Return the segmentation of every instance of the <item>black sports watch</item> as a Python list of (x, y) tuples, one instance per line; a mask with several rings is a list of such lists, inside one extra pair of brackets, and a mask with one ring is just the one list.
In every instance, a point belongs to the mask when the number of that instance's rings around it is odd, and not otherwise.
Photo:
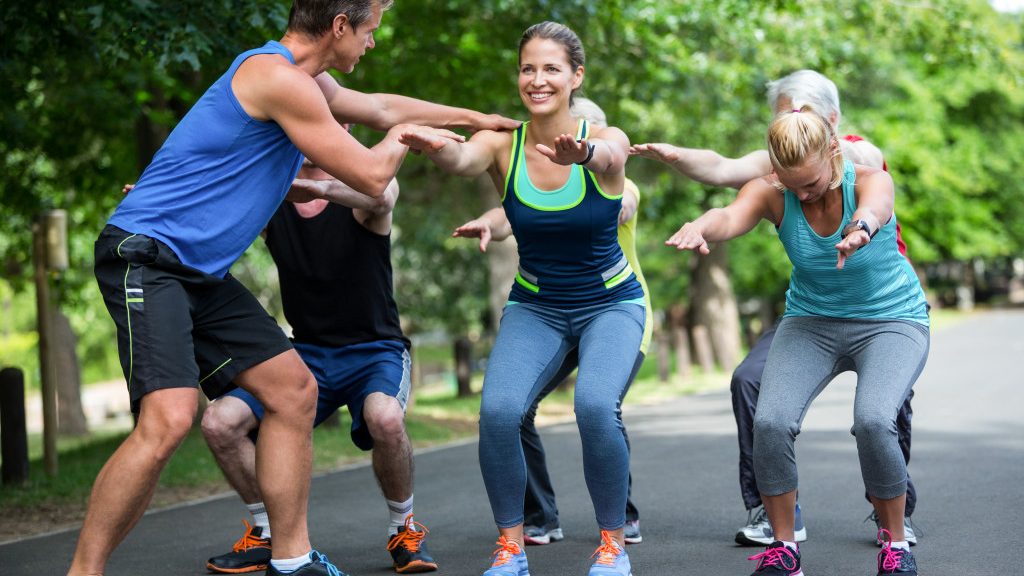
[(868, 223), (863, 220), (859, 219), (851, 221), (844, 226), (841, 233), (841, 237), (844, 238), (850, 234), (858, 230), (862, 230), (868, 234), (871, 239), (877, 231), (873, 231)]

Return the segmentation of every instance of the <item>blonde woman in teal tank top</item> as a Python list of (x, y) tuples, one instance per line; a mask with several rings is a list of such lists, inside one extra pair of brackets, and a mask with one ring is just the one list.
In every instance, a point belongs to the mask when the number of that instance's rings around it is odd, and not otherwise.
[[(602, 540), (591, 561), (589, 576), (630, 576), (631, 569), (623, 538), (629, 455), (619, 406), (637, 356), (645, 324), (644, 292), (618, 243), (617, 232), (629, 142), (623, 131), (613, 127), (593, 127), (571, 116), (572, 94), (581, 87), (584, 77), (584, 51), (576, 33), (561, 24), (546, 22), (530, 27), (520, 40), (518, 92), (530, 121), (514, 133), (481, 131), (463, 143), (422, 133), (411, 134), (400, 141), (427, 154), (441, 169), (464, 176), (490, 175), (519, 246), (520, 268), (487, 365), (480, 416), (480, 466), (499, 536), (498, 545), (484, 576), (528, 576), (529, 569), (523, 549), (526, 472), (519, 428), (526, 412), (573, 348), (579, 351), (579, 367), (574, 404), (582, 445), (584, 473)], [(486, 227), (476, 232), (482, 236), (492, 231)]]
[(879, 540), (885, 543), (877, 558), (878, 574), (918, 575), (916, 562), (905, 539), (903, 519), (906, 501), (907, 469), (897, 440), (896, 414), (923, 369), (929, 349), (928, 307), (916, 276), (897, 246), (893, 180), (884, 170), (845, 162), (831, 124), (809, 106), (778, 114), (768, 129), (768, 147), (773, 173), (747, 183), (730, 206), (709, 211), (683, 226), (665, 244), (707, 255), (711, 243), (729, 240), (750, 231), (762, 218), (773, 223), (793, 265), (786, 309), (768, 356), (754, 423), (754, 465), (758, 486), (776, 541), (751, 559), (758, 562), (754, 575), (802, 576), (800, 552), (794, 537), (797, 473), (794, 443), (809, 404), (838, 373), (851, 370), (858, 374), (854, 411), (854, 428), (864, 484), (880, 521)]

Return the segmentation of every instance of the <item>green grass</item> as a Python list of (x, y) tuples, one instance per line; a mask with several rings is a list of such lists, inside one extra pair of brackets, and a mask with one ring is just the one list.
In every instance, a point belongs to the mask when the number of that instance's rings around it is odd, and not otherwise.
[[(42, 459), (42, 439), (38, 434), (30, 438), (30, 480), (21, 487), (5, 486), (0, 493), (0, 518), (17, 508), (42, 507), (83, 507), (99, 470), (128, 434), (123, 431), (97, 433), (82, 439), (63, 438), (58, 442), (59, 460), (59, 474), (52, 477), (45, 474)], [(229, 489), (198, 430), (193, 430), (166, 466), (159, 483), (160, 488), (173, 490), (184, 488), (202, 490), (207, 493)], [(368, 454), (355, 447), (350, 439), (350, 421), (346, 416), (338, 427), (321, 426), (314, 431), (314, 471), (326, 471), (365, 458)], [(411, 414), (407, 420), (407, 428), (416, 448), (451, 441), (475, 432), (475, 417), (471, 420), (457, 413), (447, 419)], [(158, 495), (157, 504), (168, 503)]]

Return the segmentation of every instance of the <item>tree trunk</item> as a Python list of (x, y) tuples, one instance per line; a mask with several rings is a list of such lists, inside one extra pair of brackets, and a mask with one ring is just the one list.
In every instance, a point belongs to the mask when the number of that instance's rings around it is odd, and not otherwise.
[[(691, 277), (691, 305), (694, 327), (703, 326), (707, 329), (713, 355), (719, 366), (725, 370), (732, 370), (738, 362), (741, 348), (741, 334), (738, 309), (728, 273), (728, 249), (726, 245), (720, 244), (713, 248), (708, 256), (695, 256)], [(694, 339), (698, 338), (695, 330)]]
[(684, 380), (691, 376), (692, 362), (690, 351), (690, 341), (687, 334), (686, 309), (681, 303), (675, 303), (668, 310), (671, 343), (676, 355), (676, 369), (679, 379)]
[(77, 338), (73, 331), (68, 318), (62, 311), (56, 310), (53, 319), (53, 355), (57, 380), (58, 418), (58, 429), (60, 434), (65, 435), (80, 436), (88, 434), (88, 427), (81, 400), (81, 372), (76, 350)]
[(139, 175), (150, 164), (155, 153), (159, 150), (169, 133), (166, 127), (153, 122), (150, 117), (150, 113), (156, 111), (162, 112), (168, 108), (168, 104), (162, 90), (151, 85), (149, 91), (153, 98), (144, 106), (143, 113), (139, 115), (135, 123), (135, 136), (136, 162)]
[(457, 396), (461, 398), (472, 395), (471, 385), (471, 367), (472, 363), (471, 354), (471, 342), (466, 336), (461, 336), (454, 341), (455, 368), (457, 383)]
[(657, 369), (658, 377), (660, 382), (667, 383), (670, 377), (670, 351), (669, 338), (665, 331), (655, 332), (654, 341), (656, 347)]

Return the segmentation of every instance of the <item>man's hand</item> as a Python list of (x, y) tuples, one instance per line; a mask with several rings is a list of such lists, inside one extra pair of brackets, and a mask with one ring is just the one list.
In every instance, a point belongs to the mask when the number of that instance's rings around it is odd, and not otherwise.
[(451, 237), (476, 238), (480, 238), (479, 249), (482, 253), (486, 253), (486, 248), (491, 239), (492, 234), (490, 224), (482, 218), (478, 218), (470, 221), (456, 228)]
[(521, 121), (512, 119), (496, 114), (484, 114), (476, 125), (468, 128), (474, 132), (483, 130), (502, 131), (509, 131), (517, 129), (522, 123)]
[(688, 222), (682, 227), (664, 243), (668, 246), (673, 246), (679, 250), (691, 250), (704, 255), (709, 254), (710, 250), (708, 245), (702, 234), (702, 232), (698, 226), (692, 222)]
[(589, 142), (585, 139), (578, 141), (571, 134), (562, 134), (556, 138), (552, 148), (542, 144), (537, 144), (535, 149), (555, 163), (567, 166), (585, 161), (589, 154)]
[(838, 243), (835, 246), (838, 252), (836, 269), (843, 269), (845, 264), (846, 259), (853, 255), (856, 250), (870, 242), (871, 238), (869, 234), (861, 228), (854, 232), (850, 233)]
[(122, 191), (123, 195), (128, 193), (132, 190), (134, 189), (135, 185), (134, 183), (126, 183), (123, 187)]
[(673, 145), (662, 143), (645, 143), (641, 144), (632, 145), (629, 150), (629, 156), (640, 156), (653, 159), (668, 164), (673, 164), (679, 160), (679, 156), (678, 149)]

